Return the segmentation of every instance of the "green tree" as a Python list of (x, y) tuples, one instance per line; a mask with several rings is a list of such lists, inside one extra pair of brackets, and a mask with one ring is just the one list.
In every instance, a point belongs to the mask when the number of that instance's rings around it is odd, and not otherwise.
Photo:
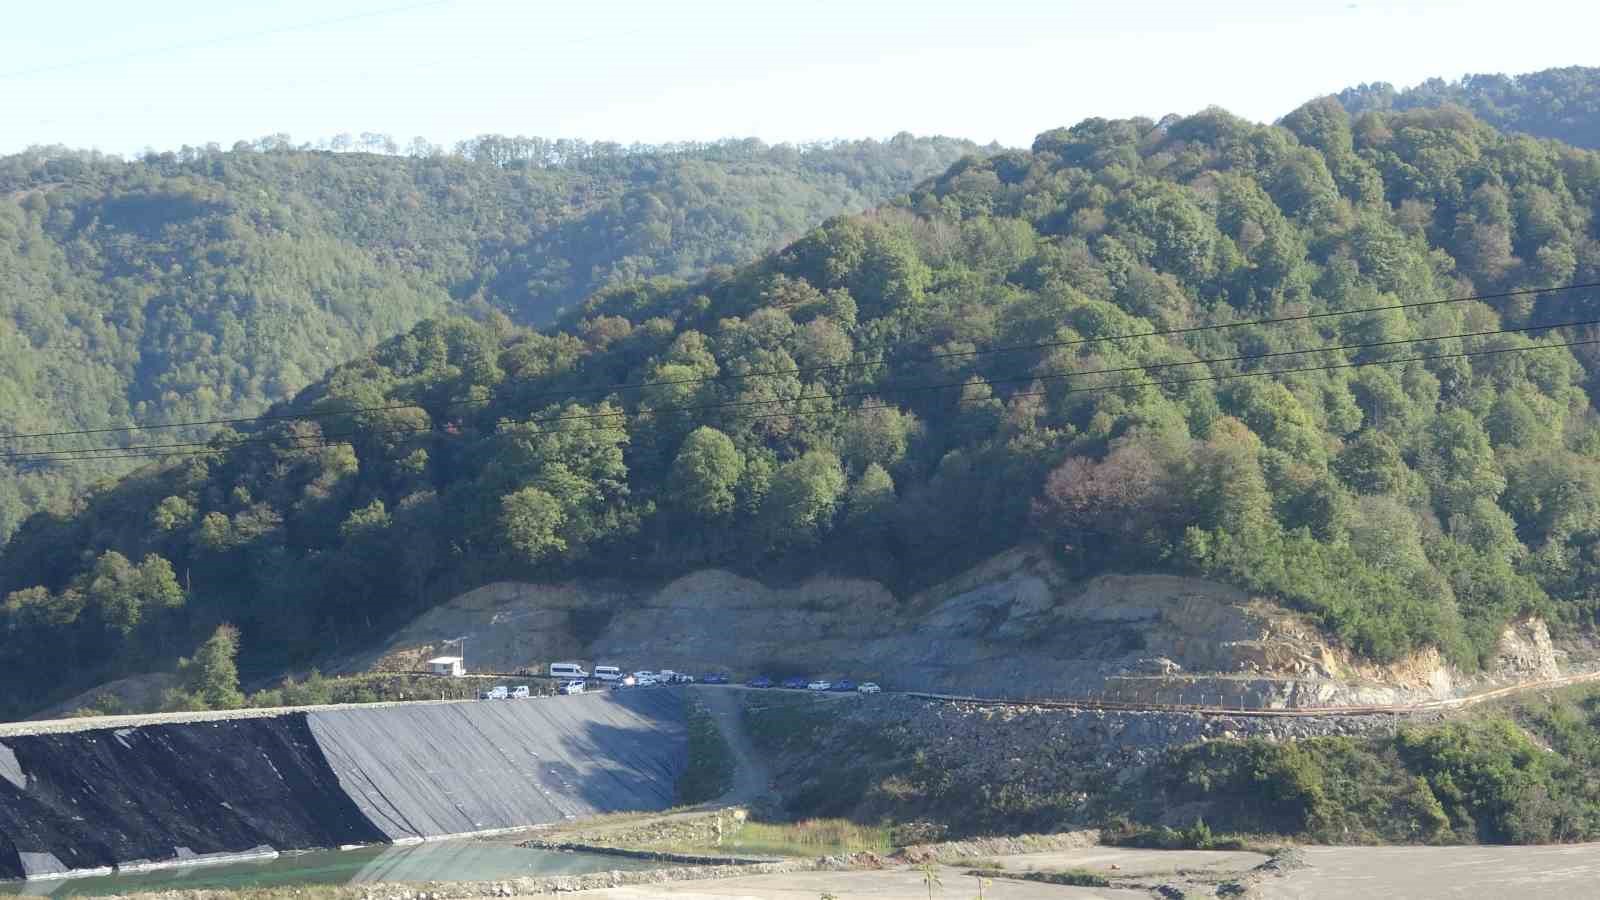
[(838, 502), (847, 485), (838, 457), (830, 451), (813, 450), (779, 467), (774, 476), (772, 486), (761, 504), (760, 518), (762, 533), (768, 546), (774, 549), (802, 548), (816, 543), (831, 526)]
[(197, 650), (193, 658), (182, 662), (180, 666), (180, 675), (187, 690), (205, 709), (233, 709), (243, 705), (244, 697), (240, 691), (236, 661), (240, 646), (239, 630), (230, 624), (221, 624)]
[(1379, 431), (1365, 431), (1358, 439), (1341, 450), (1333, 464), (1334, 469), (1343, 481), (1358, 493), (1371, 495), (1394, 493), (1403, 487), (1407, 470), (1398, 446), (1392, 438)]
[(737, 500), (736, 488), (745, 471), (745, 459), (731, 439), (716, 429), (703, 426), (690, 433), (678, 451), (667, 479), (667, 490), (677, 506), (694, 516), (705, 519), (722, 519), (733, 513)]
[(895, 489), (893, 479), (881, 465), (872, 462), (849, 489), (845, 504), (848, 523), (854, 527), (870, 530), (882, 528), (887, 524), (889, 512), (895, 500)]
[(501, 500), (500, 521), (507, 545), (525, 562), (538, 563), (567, 549), (567, 542), (560, 534), (566, 519), (561, 503), (553, 496), (537, 487), (530, 486), (506, 495)]
[(1495, 458), (1487, 433), (1469, 411), (1459, 409), (1442, 412), (1426, 430), (1418, 454), (1418, 469), (1432, 491), (1435, 500), (1446, 513), (1469, 510), (1478, 498), (1497, 499), (1506, 488), (1506, 480)]

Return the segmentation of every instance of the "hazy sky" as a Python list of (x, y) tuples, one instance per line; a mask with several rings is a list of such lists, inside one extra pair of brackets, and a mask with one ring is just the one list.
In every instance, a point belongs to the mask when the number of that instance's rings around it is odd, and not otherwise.
[(49, 142), (126, 153), (287, 133), (299, 141), (367, 131), (445, 143), (487, 132), (646, 142), (753, 135), (773, 142), (890, 135), (901, 130), (1026, 146), (1037, 132), (1092, 116), (1162, 115), (1217, 104), (1255, 120), (1272, 120), (1312, 97), (1368, 80), (1407, 85), (1431, 77), (1599, 63), (1600, 5), (1572, 2), (1239, 0), (1232, 2), (929, 0), (611, 0), (553, 3), (536, 0), (116, 0), (9, 3), (0, 40), (0, 153)]

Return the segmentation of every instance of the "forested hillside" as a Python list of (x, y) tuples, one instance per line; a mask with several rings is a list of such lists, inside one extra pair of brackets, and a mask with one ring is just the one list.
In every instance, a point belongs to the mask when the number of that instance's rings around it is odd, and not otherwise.
[(1452, 104), (1466, 108), (1481, 119), (1501, 129), (1560, 140), (1584, 148), (1600, 148), (1600, 68), (1572, 66), (1513, 76), (1498, 74), (1474, 74), (1453, 82), (1436, 78), (1402, 90), (1381, 82), (1346, 89), (1336, 96), (1351, 114), (1373, 111), (1422, 109)]
[[(519, 322), (542, 324), (600, 287), (640, 278), (697, 276), (714, 266), (748, 262), (836, 213), (858, 211), (897, 195), (976, 148), (968, 142), (900, 136), (886, 142), (864, 141), (800, 148), (736, 141), (708, 145), (633, 147), (486, 136), (445, 154), (421, 146), (413, 156), (308, 151), (276, 138), (224, 151), (192, 148), (131, 161), (49, 148), (0, 159), (0, 433), (75, 430), (251, 415), (299, 390), (339, 364), (432, 315), (500, 311)], [(9, 535), (24, 515), (127, 466), (109, 458), (63, 466), (23, 465), (0, 459), (0, 540)], [(209, 428), (180, 432), (191, 439), (209, 435)]]
[[(1215, 110), (1167, 122), (1090, 120), (1039, 136), (1032, 149), (961, 161), (898, 204), (829, 222), (761, 262), (685, 285), (662, 281), (606, 288), (542, 332), (500, 318), (428, 320), (303, 391), (271, 420), (245, 425), (92, 495), (79, 513), (35, 516), (4, 550), (0, 664), (30, 680), (5, 695), (12, 712), (47, 699), (34, 691), (168, 665), (221, 620), (242, 627), (243, 666), (257, 674), (367, 640), (438, 600), (491, 579), (670, 575), (713, 563), (759, 574), (844, 570), (916, 588), (1019, 541), (1045, 540), (1084, 574), (1112, 569), (1193, 571), (1283, 598), (1358, 651), (1383, 660), (1434, 645), (1464, 669), (1476, 668), (1508, 618), (1537, 611), (1570, 628), (1591, 622), (1600, 567), (1600, 424), (1589, 393), (1598, 312), (1593, 290), (1510, 293), (1600, 280), (1600, 154), (1498, 132), (1457, 109), (1370, 113), (1354, 120), (1327, 98), (1269, 128)], [(150, 445), (182, 441), (150, 431)]]

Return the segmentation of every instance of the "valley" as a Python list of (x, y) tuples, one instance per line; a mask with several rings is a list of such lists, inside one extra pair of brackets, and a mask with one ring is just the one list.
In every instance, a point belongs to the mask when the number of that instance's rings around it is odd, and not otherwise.
[[(634, 143), (479, 134), (448, 147), (371, 132), (300, 145), (283, 136), (122, 156), (39, 144), (0, 157), (0, 750), (0, 893), (419, 900), (472, 896), (711, 897), (1286, 898), (1591, 893), (1600, 816), (1600, 317), (1600, 69), (1574, 67), (1395, 86), (1371, 81), (1264, 117), (1197, 103), (1181, 114), (1073, 115), (1073, 91), (1017, 146), (952, 138)], [(357, 14), (365, 26), (425, 13), (442, 28), (471, 4), (424, 4)], [(539, 110), (584, 92), (584, 83), (535, 77)], [(638, 95), (625, 108), (689, 122), (717, 106), (644, 109)], [(636, 65), (671, 83), (673, 66), (640, 49)], [(766, 43), (725, 64), (763, 72)], [(865, 14), (834, 50), (876, 28)], [(931, 8), (895, 32), (940, 25)], [(911, 106), (876, 101), (875, 123)]]

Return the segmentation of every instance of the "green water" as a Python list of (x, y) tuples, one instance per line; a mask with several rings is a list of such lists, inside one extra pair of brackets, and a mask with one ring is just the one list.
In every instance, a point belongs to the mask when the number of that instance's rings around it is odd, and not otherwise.
[(322, 851), (281, 856), (276, 859), (251, 862), (188, 866), (145, 873), (0, 884), (0, 895), (87, 896), (166, 890), (225, 889), (309, 885), (337, 885), (379, 881), (408, 882), (459, 880), (493, 880), (524, 876), (554, 875), (654, 868), (661, 864), (618, 856), (533, 850), (502, 843), (462, 840), (399, 846), (372, 847), (343, 851)]

